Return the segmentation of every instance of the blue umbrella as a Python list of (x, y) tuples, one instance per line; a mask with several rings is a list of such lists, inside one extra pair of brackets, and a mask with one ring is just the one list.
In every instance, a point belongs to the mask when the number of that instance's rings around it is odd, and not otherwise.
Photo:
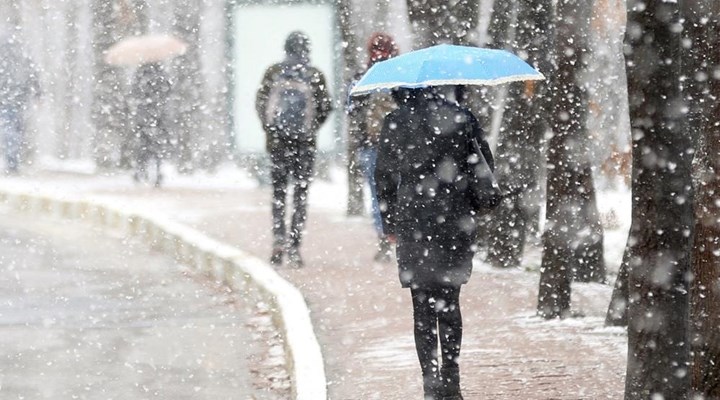
[(544, 76), (520, 58), (509, 52), (502, 50), (442, 44), (404, 54), (376, 64), (370, 68), (351, 90), (350, 96), (401, 87), (410, 88), (445, 85), (496, 85), (515, 81), (542, 80)]

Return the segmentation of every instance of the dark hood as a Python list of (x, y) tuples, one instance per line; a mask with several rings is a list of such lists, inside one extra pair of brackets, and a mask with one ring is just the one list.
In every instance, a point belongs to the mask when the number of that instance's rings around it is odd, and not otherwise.
[(303, 64), (309, 63), (310, 45), (309, 37), (301, 32), (297, 31), (291, 33), (287, 38), (284, 47), (288, 60)]
[(401, 108), (421, 109), (426, 108), (429, 104), (437, 102), (443, 102), (444, 98), (435, 87), (426, 87), (424, 88), (401, 88), (393, 89), (391, 93), (394, 100), (398, 105)]

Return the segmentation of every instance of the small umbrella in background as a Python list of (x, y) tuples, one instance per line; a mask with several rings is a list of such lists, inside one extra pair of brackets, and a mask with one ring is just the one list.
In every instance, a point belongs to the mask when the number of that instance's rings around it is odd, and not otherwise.
[(145, 35), (126, 38), (116, 43), (108, 49), (105, 56), (105, 60), (108, 64), (120, 66), (135, 66), (143, 64), (164, 61), (184, 54), (187, 50), (188, 45), (183, 41), (171, 35), (165, 34), (159, 34), (155, 35)]
[(359, 95), (381, 90), (388, 90), (401, 87), (408, 88), (449, 85), (497, 85), (516, 81), (543, 80), (544, 76), (523, 60), (512, 53), (502, 50), (442, 44), (404, 54), (376, 64), (370, 68), (352, 89), (350, 95)]

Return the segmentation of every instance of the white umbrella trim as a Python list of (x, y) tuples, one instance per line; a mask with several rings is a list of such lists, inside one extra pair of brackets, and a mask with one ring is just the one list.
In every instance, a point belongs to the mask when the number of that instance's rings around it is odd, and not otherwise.
[(401, 87), (406, 88), (419, 88), (431, 86), (462, 85), (485, 85), (492, 86), (519, 81), (534, 80), (543, 80), (546, 78), (540, 73), (535, 74), (517, 75), (510, 77), (505, 77), (493, 79), (450, 79), (428, 80), (421, 83), (413, 82), (414, 83), (404, 82), (389, 82), (357, 86), (353, 87), (350, 92), (351, 97), (353, 95), (365, 94), (377, 91), (393, 89)]

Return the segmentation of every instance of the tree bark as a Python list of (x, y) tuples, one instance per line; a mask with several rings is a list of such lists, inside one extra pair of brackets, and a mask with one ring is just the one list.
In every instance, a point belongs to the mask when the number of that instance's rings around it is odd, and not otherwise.
[(490, 40), (489, 47), (493, 48), (502, 49), (507, 48), (510, 43), (512, 36), (512, 31), (511, 27), (516, 19), (516, 11), (518, 7), (518, 0), (495, 0), (493, 4), (492, 14), (488, 28), (488, 35)]
[(456, 0), (452, 1), (442, 0), (406, 0), (409, 19), (412, 25), (415, 38), (415, 48), (422, 48), (442, 43), (461, 44), (468, 44), (470, 32), (477, 28), (479, 13), (479, 2), (472, 0)]
[(630, 113), (633, 136), (633, 217), (627, 251), (627, 283), (620, 287), (627, 286), (628, 354), (625, 400), (647, 399), (656, 396), (667, 399), (686, 399), (689, 387), (687, 330), (688, 282), (692, 225), (692, 183), (690, 178), (692, 142), (684, 129), (684, 108), (680, 85), (681, 72), (679, 15), (677, 3), (656, 0), (647, 2), (630, 1), (626, 39)]
[(624, 252), (623, 257), (613, 290), (605, 321), (605, 325), (610, 326), (627, 326), (627, 307), (629, 299), (628, 278), (628, 266), (630, 254), (629, 249), (632, 244), (632, 237), (629, 236)]
[(552, 109), (551, 118), (554, 133), (548, 144), (547, 201), (546, 229), (543, 238), (543, 251), (538, 300), (538, 315), (547, 318), (570, 316), (571, 279), (577, 271), (588, 269), (593, 275), (604, 273), (604, 262), (602, 252), (603, 235), (596, 208), (594, 187), (591, 169), (587, 154), (587, 133), (585, 127), (587, 111), (587, 93), (578, 76), (587, 52), (587, 40), (586, 36), (592, 4), (573, 0), (560, 0), (557, 4), (556, 18), (555, 53), (558, 69), (550, 76)]
[(202, 102), (202, 95), (204, 82), (202, 78), (199, 43), (200, 23), (199, 15), (203, 2), (199, 0), (177, 0), (175, 4), (174, 17), (175, 15), (174, 29), (180, 38), (189, 44), (187, 52), (183, 55), (173, 60), (173, 69), (177, 74), (173, 89), (174, 97), (173, 101), (176, 121), (175, 130), (178, 154), (178, 167), (181, 172), (189, 173), (199, 168), (209, 168), (216, 162), (209, 157), (210, 151), (209, 147), (210, 143), (203, 143), (204, 116), (201, 110)]
[[(357, 123), (351, 118), (347, 118), (346, 123), (347, 137), (346, 148), (348, 183), (348, 192), (347, 215), (352, 216), (362, 215), (364, 210), (363, 195), (363, 176), (357, 158), (358, 139), (359, 135)], [(349, 0), (338, 0), (337, 7), (337, 21), (343, 44), (342, 50), (344, 63), (343, 80), (347, 85), (355, 79), (360, 67), (359, 60), (358, 42), (352, 20), (352, 9)], [(343, 87), (341, 91), (341, 98), (346, 98), (347, 92), (347, 87)]]
[(99, 0), (92, 3), (95, 58), (95, 66), (93, 94), (93, 108), (92, 117), (95, 127), (94, 135), (92, 139), (94, 152), (93, 157), (97, 166), (104, 168), (116, 167), (120, 161), (119, 148), (122, 139), (119, 134), (124, 128), (123, 123), (124, 103), (120, 72), (118, 68), (107, 64), (104, 60), (104, 52), (119, 38), (116, 32), (115, 23), (114, 0)]
[[(496, 153), (496, 174), (500, 182), (509, 188), (524, 188), (523, 193), (507, 199), (491, 213), (488, 226), (488, 262), (495, 267), (520, 267), (528, 234), (536, 233), (539, 225), (541, 192), (540, 180), (544, 173), (543, 169), (544, 161), (542, 151), (545, 133), (548, 129), (546, 106), (547, 84), (532, 82), (527, 84), (513, 83), (508, 89)], [(531, 0), (518, 5), (517, 26), (514, 35), (507, 32), (502, 33), (498, 22), (494, 34), (493, 42), (504, 43), (516, 53), (527, 57), (527, 61), (548, 76), (552, 75), (551, 55), (552, 19), (552, 3), (546, 0)], [(493, 21), (511, 18), (506, 15), (497, 15), (508, 7), (509, 2), (502, 0), (497, 2), (493, 14)], [(508, 42), (509, 35), (515, 38)]]
[(693, 168), (695, 188), (694, 209), (694, 237), (691, 269), (690, 300), (690, 330), (691, 368), (690, 374), (691, 398), (710, 400), (720, 400), (720, 294), (720, 172), (720, 105), (717, 100), (720, 95), (720, 78), (717, 74), (717, 69), (720, 64), (720, 18), (720, 5), (713, 1), (698, 1), (684, 4), (683, 14), (685, 42), (691, 44), (685, 48), (683, 68), (686, 72), (685, 95), (690, 113), (690, 133), (699, 135)]

